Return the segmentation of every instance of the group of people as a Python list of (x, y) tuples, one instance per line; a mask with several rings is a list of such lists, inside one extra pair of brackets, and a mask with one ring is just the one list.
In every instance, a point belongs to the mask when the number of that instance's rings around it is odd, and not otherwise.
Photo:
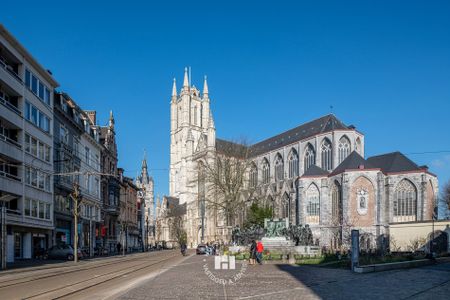
[(262, 263), (263, 256), (263, 252), (264, 248), (262, 243), (259, 241), (252, 240), (252, 242), (250, 248), (250, 259), (249, 263), (250, 265), (254, 265), (257, 263), (261, 265)]

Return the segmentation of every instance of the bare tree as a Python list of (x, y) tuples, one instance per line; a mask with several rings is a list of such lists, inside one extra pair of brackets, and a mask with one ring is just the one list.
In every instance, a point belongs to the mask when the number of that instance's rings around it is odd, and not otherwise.
[(424, 238), (417, 237), (410, 240), (408, 246), (407, 245), (408, 250), (414, 253), (415, 252), (420, 250), (425, 247), (427, 243), (425, 238)]
[(180, 246), (187, 243), (187, 234), (184, 228), (183, 221), (183, 217), (179, 215), (171, 218), (170, 222), (171, 224), (170, 229), (171, 227), (171, 236), (176, 240), (179, 245)]
[(246, 205), (252, 198), (254, 194), (255, 188), (249, 186), (248, 181), (248, 173), (252, 163), (250, 157), (251, 153), (251, 149), (245, 141), (236, 142), (232, 142), (220, 140), (216, 146), (216, 150), (211, 156), (206, 158), (199, 166), (197, 179), (199, 188), (199, 197), (200, 201), (204, 201), (208, 207), (215, 209), (220, 213), (224, 215), (227, 225), (230, 225), (231, 220), (235, 218), (238, 212), (246, 209)]

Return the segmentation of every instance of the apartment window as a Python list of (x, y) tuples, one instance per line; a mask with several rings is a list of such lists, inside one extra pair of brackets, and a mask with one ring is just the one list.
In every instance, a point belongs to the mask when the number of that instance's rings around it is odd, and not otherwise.
[(50, 192), (51, 190), (51, 175), (47, 174), (45, 176), (45, 188), (44, 188), (45, 190)]
[(44, 86), (40, 81), (39, 84), (39, 98), (44, 99)]
[(38, 142), (35, 138), (31, 138), (31, 151), (30, 153), (35, 156), (37, 156), (38, 146)]
[(95, 190), (95, 195), (98, 196), (99, 194), (99, 179), (97, 178), (95, 178), (95, 188), (94, 186)]
[(31, 104), (28, 102), (26, 102), (25, 109), (25, 117), (27, 120), (31, 120), (31, 114), (30, 116), (31, 108)]
[(50, 105), (50, 91), (46, 85), (35, 76), (32, 72), (27, 69), (26, 68), (25, 75), (25, 85), (43, 102), (48, 105)]
[(50, 105), (50, 90), (46, 87), (45, 86), (44, 98), (44, 102), (49, 105)]
[(44, 208), (45, 204), (44, 203), (39, 201), (39, 218), (44, 219), (45, 212)]
[(38, 125), (38, 111), (36, 107), (32, 106), (31, 109), (31, 120), (34, 124)]
[(27, 69), (26, 68), (25, 75), (25, 83), (27, 87), (30, 87), (31, 81), (31, 74), (29, 70)]
[(32, 122), (32, 123), (46, 132), (50, 132), (50, 120), (45, 114), (40, 111), (34, 106), (27, 101), (26, 103), (26, 107), (25, 116), (28, 121)]
[(50, 220), (51, 214), (51, 204), (45, 204), (45, 219)]
[(29, 135), (27, 134), (25, 134), (25, 151), (29, 153), (30, 153), (31, 149), (31, 139)]
[(25, 183), (34, 187), (36, 187), (44, 190), (50, 192), (51, 190), (51, 175), (37, 170), (31, 167), (27, 166), (26, 168), (25, 166)]
[(51, 150), (50, 146), (46, 145), (45, 146), (45, 153), (44, 157), (45, 161), (50, 162), (50, 154)]
[(39, 158), (48, 162), (50, 162), (50, 157), (51, 147), (31, 136), (27, 134), (25, 134), (25, 151)]
[(33, 75), (31, 75), (31, 89), (33, 93), (37, 95), (38, 83), (38, 82), (37, 78)]
[(78, 139), (74, 138), (73, 141), (73, 150), (75, 155), (78, 155), (79, 142)]
[(45, 148), (43, 143), (41, 142), (39, 142), (39, 158), (42, 160), (46, 159), (45, 158), (45, 150), (44, 150)]
[(30, 199), (26, 198), (25, 197), (24, 209), (24, 213), (26, 216), (30, 216), (30, 207), (31, 203)]
[(68, 131), (62, 124), (60, 127), (60, 142), (67, 144), (68, 144)]
[(38, 206), (38, 201), (36, 200), (31, 200), (31, 216), (33, 217), (37, 217), (38, 215), (37, 216)]
[(37, 186), (41, 189), (44, 189), (45, 181), (45, 174), (41, 172), (38, 172), (39, 175), (38, 176), (39, 186)]
[(37, 170), (35, 169), (31, 169), (31, 185), (37, 187), (38, 181)]

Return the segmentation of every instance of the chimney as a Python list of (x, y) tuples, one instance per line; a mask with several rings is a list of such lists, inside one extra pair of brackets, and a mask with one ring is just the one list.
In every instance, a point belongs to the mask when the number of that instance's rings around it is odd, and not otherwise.
[(92, 124), (94, 125), (98, 124), (96, 122), (96, 111), (85, 111), (85, 112), (88, 116)]

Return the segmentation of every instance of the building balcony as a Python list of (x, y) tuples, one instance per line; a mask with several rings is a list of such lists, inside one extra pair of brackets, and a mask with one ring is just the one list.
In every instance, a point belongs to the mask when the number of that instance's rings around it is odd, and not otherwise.
[(0, 103), (6, 107), (8, 109), (12, 111), (20, 116), (22, 115), (19, 105), (18, 96), (12, 96), (2, 89), (0, 89)]
[(8, 224), (17, 223), (19, 223), (19, 225), (22, 221), (22, 214), (20, 210), (16, 210), (8, 209), (6, 211), (6, 219)]
[(0, 56), (0, 80), (2, 81), (17, 92), (17, 93), (21, 93), (22, 91), (23, 86), (23, 82), (21, 78), (18, 73), (18, 67), (8, 63), (5, 59)]
[(22, 116), (20, 112), (18, 113), (15, 111), (9, 108), (8, 107), (5, 103), (9, 103), (5, 101), (3, 101), (0, 97), (0, 118), (7, 121), (12, 124), (16, 127), (18, 128), (22, 128), (23, 126), (23, 120)]
[(11, 138), (0, 133), (0, 152), (3, 155), (18, 161), (22, 161), (22, 146), (18, 141)]
[(0, 163), (0, 190), (5, 193), (15, 194), (18, 195), (22, 195), (23, 193), (23, 185), (21, 176), (20, 176), (1, 167), (2, 166)]

